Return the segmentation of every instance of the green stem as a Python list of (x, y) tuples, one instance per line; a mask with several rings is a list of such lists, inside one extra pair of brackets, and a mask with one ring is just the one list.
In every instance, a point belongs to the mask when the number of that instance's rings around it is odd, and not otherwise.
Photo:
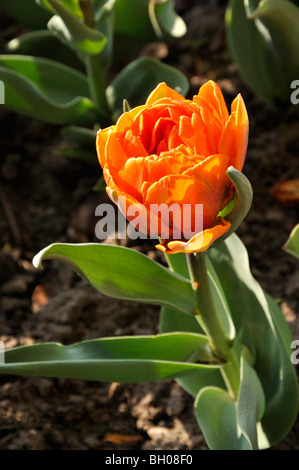
[(212, 293), (206, 265), (205, 253), (192, 254), (186, 255), (192, 285), (197, 299), (198, 312), (196, 319), (204, 330), (209, 340), (210, 347), (214, 355), (226, 360), (227, 363), (221, 370), (225, 382), (229, 391), (234, 398), (237, 399), (240, 379), (240, 372), (239, 361), (232, 344), (230, 338), (226, 335), (224, 327), (216, 309)]
[(109, 118), (109, 108), (105, 92), (106, 86), (105, 73), (103, 68), (100, 54), (94, 55), (87, 55), (86, 60), (86, 66), (91, 96), (92, 99), (98, 107), (99, 111), (104, 112), (107, 116), (107, 121)]
[[(109, 108), (105, 92), (106, 88), (105, 72), (103, 67), (102, 62), (101, 54), (87, 54), (86, 61), (86, 67), (91, 97), (100, 112), (107, 115), (107, 121), (109, 118)], [(94, 25), (94, 10), (92, 0), (79, 0), (79, 4), (84, 17), (84, 21), (86, 25), (92, 28)], [(108, 122), (104, 124), (110, 124)]]

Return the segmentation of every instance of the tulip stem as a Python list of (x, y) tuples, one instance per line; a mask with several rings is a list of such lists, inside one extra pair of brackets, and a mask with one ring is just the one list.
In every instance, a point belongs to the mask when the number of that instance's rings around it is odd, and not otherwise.
[(225, 332), (223, 325), (216, 309), (212, 293), (206, 264), (205, 253), (191, 253), (186, 255), (192, 286), (195, 293), (199, 312), (195, 317), (205, 332), (209, 340), (210, 347), (215, 356), (225, 360), (227, 363), (221, 370), (225, 382), (231, 395), (236, 399), (238, 395), (239, 384), (240, 380), (240, 368), (238, 358), (233, 348), (232, 342)]

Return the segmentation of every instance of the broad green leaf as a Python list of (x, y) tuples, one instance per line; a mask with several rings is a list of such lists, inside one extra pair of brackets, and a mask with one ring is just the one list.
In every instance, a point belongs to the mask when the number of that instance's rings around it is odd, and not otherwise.
[(73, 67), (81, 71), (84, 71), (84, 66), (75, 53), (65, 46), (48, 30), (40, 30), (27, 33), (13, 39), (6, 45), (8, 52), (20, 55), (28, 55), (37, 57), (41, 57), (57, 61), (65, 65)]
[(161, 82), (166, 82), (167, 85), (184, 95), (188, 90), (189, 85), (187, 80), (183, 74), (174, 68), (164, 64), (153, 58), (141, 58), (132, 62), (122, 70), (108, 87), (106, 91), (108, 101), (110, 108), (113, 112), (113, 117), (115, 121), (122, 113), (123, 107), (123, 100), (126, 98), (132, 107), (144, 104), (151, 91)]
[(243, 344), (255, 352), (256, 360), (254, 367), (264, 390), (266, 402), (265, 412), (261, 422), (261, 427), (271, 446), (279, 441), (286, 435), (293, 423), (298, 411), (298, 387), (294, 368), (290, 360), (291, 350), (291, 337), (289, 329), (278, 306), (268, 295), (264, 293), (260, 286), (252, 276), (249, 266), (248, 257), (245, 247), (237, 236), (233, 234), (223, 243), (209, 250), (209, 256), (220, 281), (229, 305), (231, 314), (237, 331)]
[(281, 63), (288, 67), (299, 70), (299, 43), (298, 39), (299, 21), (299, 8), (288, 0), (261, 0), (258, 5), (257, 9), (252, 13), (251, 18), (260, 20), (265, 27), (260, 29), (261, 34), (265, 35), (265, 38), (268, 39), (269, 33), (273, 44), (274, 52), (279, 55)]
[(258, 443), (257, 424), (261, 419), (264, 413), (265, 407), (265, 400), (263, 390), (259, 379), (254, 369), (249, 364), (246, 358), (242, 354), (241, 363), (241, 375), (240, 386), (237, 404), (237, 421), (241, 430), (251, 445), (252, 449), (255, 450), (259, 449)]
[(196, 371), (199, 375), (209, 369), (216, 369), (218, 365), (191, 363), (189, 359), (198, 360), (201, 356), (205, 357), (205, 352), (207, 345), (207, 340), (204, 336), (185, 333), (165, 334), (167, 335), (106, 338), (86, 341), (69, 346), (52, 343), (39, 344), (14, 348), (5, 352), (5, 363), (0, 365), (0, 373), (7, 374), (55, 377), (112, 382), (113, 381), (129, 383), (154, 381), (168, 379), (183, 375), (191, 371)]
[[(165, 333), (179, 331), (191, 332), (199, 334), (203, 333), (195, 317), (188, 315), (168, 307), (162, 307), (160, 319), (160, 332)], [(193, 371), (176, 380), (188, 393), (195, 397), (197, 395), (198, 391), (207, 385), (225, 388), (225, 385), (220, 372), (219, 369), (209, 369), (211, 370), (202, 371), (200, 375), (195, 371)]]
[(17, 22), (27, 26), (32, 29), (40, 29), (45, 27), (51, 16), (50, 13), (42, 9), (36, 4), (35, 0), (1, 0), (0, 9), (10, 16), (14, 18)]
[(59, 259), (67, 264), (92, 285), (101, 292), (106, 295), (117, 298), (170, 306), (174, 307), (186, 313), (192, 314), (195, 309), (195, 299), (190, 282), (170, 271), (142, 254), (130, 249), (118, 246), (90, 243), (92, 244), (53, 244), (43, 250), (35, 256), (33, 262), (36, 267), (41, 267), (42, 260), (52, 258)]
[(206, 387), (201, 390), (195, 400), (195, 414), (200, 427), (204, 435), (210, 449), (215, 450), (250, 450), (250, 445), (245, 436), (241, 433), (237, 423), (237, 411), (235, 402), (225, 390), (215, 387)]
[(299, 258), (299, 224), (297, 224), (293, 229), (286, 243), (283, 248), (285, 251), (297, 258)]
[(68, 123), (85, 124), (93, 123), (100, 117), (94, 104), (89, 98), (89, 91), (86, 77), (81, 73), (71, 68), (50, 60), (28, 56), (8, 55), (2, 55), (0, 58), (0, 77), (5, 83), (5, 93), (6, 105), (11, 109), (51, 123), (62, 124)]
[[(262, 36), (254, 20), (247, 18), (243, 0), (230, 0), (226, 15), (226, 25), (229, 44), (235, 61), (243, 79), (255, 93), (259, 97), (272, 105), (284, 101), (290, 103), (290, 78), (286, 74), (279, 59), (273, 51), (272, 45)], [(255, 6), (257, 6), (259, 0), (253, 0)]]
[(158, 37), (162, 38), (166, 36), (179, 38), (186, 34), (187, 30), (186, 25), (181, 17), (175, 12), (173, 0), (149, 0), (149, 14), (152, 25)]

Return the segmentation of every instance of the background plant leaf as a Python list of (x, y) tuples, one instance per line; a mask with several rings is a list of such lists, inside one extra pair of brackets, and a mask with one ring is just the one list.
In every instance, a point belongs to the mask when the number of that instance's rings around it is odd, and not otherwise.
[(162, 38), (165, 37), (175, 37), (179, 38), (185, 35), (187, 31), (186, 25), (182, 18), (175, 12), (173, 0), (149, 0), (149, 14), (151, 22), (157, 36)]
[(57, 15), (54, 15), (48, 23), (48, 27), (63, 43), (67, 44), (77, 52), (89, 54), (99, 54), (105, 47), (107, 39), (100, 31), (88, 26), (81, 20), (72, 14), (62, 3), (57, 0), (46, 0), (54, 9)]
[(0, 77), (5, 83), (5, 103), (10, 109), (52, 123), (59, 124), (72, 123), (88, 125), (99, 120), (99, 114), (94, 104), (89, 97), (89, 90), (86, 77), (81, 73), (71, 68), (50, 60), (41, 58), (36, 58), (29, 56), (7, 55), (2, 55), (0, 58)]
[[(277, 55), (273, 51), (273, 47), (265, 39), (261, 34), (254, 20), (247, 17), (244, 4), (245, 0), (231, 0), (227, 9), (226, 18), (226, 24), (228, 40), (233, 56), (243, 79), (254, 92), (258, 96), (265, 101), (272, 105), (290, 101), (290, 77), (285, 72)], [(251, 0), (251, 8), (258, 6), (259, 0)]]
[(287, 252), (295, 257), (299, 259), (299, 224), (297, 224), (293, 229), (286, 243), (283, 248)]
[(45, 27), (52, 15), (47, 11), (41, 8), (36, 4), (35, 0), (1, 0), (0, 10), (4, 11), (8, 15), (14, 18), (17, 22), (22, 24), (32, 29), (40, 29)]
[(45, 58), (53, 60), (76, 69), (82, 72), (85, 70), (84, 66), (75, 53), (67, 47), (62, 44), (49, 30), (39, 30), (26, 33), (18, 37), (13, 39), (7, 43), (6, 47), (9, 53), (21, 55), (27, 55)]

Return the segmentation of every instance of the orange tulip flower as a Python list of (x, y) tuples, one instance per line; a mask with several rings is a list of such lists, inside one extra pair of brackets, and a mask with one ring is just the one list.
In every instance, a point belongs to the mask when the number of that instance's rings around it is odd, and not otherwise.
[[(170, 235), (155, 247), (169, 254), (181, 252), (188, 253), (206, 251), (212, 243), (228, 231), (231, 224), (220, 216), (220, 211), (234, 198), (235, 190), (226, 173), (229, 166), (241, 171), (244, 163), (248, 138), (248, 115), (242, 98), (239, 94), (232, 104), (230, 116), (218, 85), (211, 80), (201, 87), (198, 94), (191, 100), (187, 100), (164, 83), (159, 84), (150, 95), (145, 104), (122, 114), (115, 125), (98, 132), (97, 139), (97, 152), (107, 186), (107, 193), (113, 201), (119, 204), (122, 211), (131, 222), (134, 210), (144, 214), (144, 227), (149, 227), (148, 223), (153, 215), (159, 219), (160, 236), (163, 232), (162, 227), (167, 223)], [(154, 212), (152, 208), (162, 204), (182, 206), (189, 203), (191, 210), (190, 238), (182, 229), (182, 221), (179, 215), (175, 215), (166, 221), (163, 216)], [(194, 235), (192, 229), (195, 225), (195, 206), (202, 203), (202, 230)], [(129, 217), (128, 208), (134, 209)]]

